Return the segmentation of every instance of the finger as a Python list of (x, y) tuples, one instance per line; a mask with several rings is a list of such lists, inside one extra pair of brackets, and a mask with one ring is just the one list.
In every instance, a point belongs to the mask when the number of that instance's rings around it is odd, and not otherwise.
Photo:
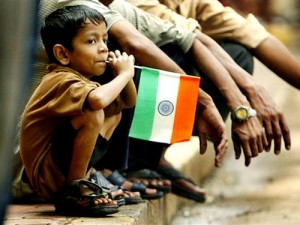
[(108, 59), (110, 62), (114, 60), (115, 56), (116, 57), (114, 52), (110, 51), (108, 57)]
[(258, 149), (258, 153), (262, 153), (264, 151), (263, 140), (263, 136), (260, 136), (258, 142), (257, 143)]
[(122, 56), (126, 61), (128, 58), (128, 56), (126, 52), (124, 52), (123, 51)]
[(133, 55), (129, 55), (129, 59), (134, 63), (135, 63), (135, 59)]
[(264, 125), (265, 131), (267, 142), (268, 143), (265, 148), (267, 152), (269, 152), (271, 148), (272, 138), (273, 140), (273, 132), (271, 123), (269, 122), (264, 121)]
[(251, 161), (251, 157), (245, 156), (245, 166), (248, 167), (250, 165)]
[(233, 141), (233, 145), (235, 154), (235, 159), (239, 159), (241, 157), (241, 153), (242, 153), (241, 147), (239, 143), (236, 142), (238, 141)]
[(217, 151), (217, 154), (215, 158), (215, 164), (217, 167), (221, 166), (221, 164), (227, 152), (228, 146), (228, 145), (221, 147), (220, 145)]
[(217, 148), (219, 149), (223, 149), (227, 151), (228, 147), (228, 140), (227, 136), (223, 135), (220, 143)]
[[(247, 155), (251, 157), (255, 157), (258, 156), (259, 151), (258, 150), (258, 143), (260, 138), (259, 137), (254, 139), (253, 138), (250, 142), (250, 144), (249, 148), (247, 147), (246, 148), (246, 149), (244, 150), (249, 151), (251, 152), (250, 156), (247, 152)], [(247, 145), (246, 145), (244, 146), (249, 146)]]
[(245, 166), (249, 166), (251, 162), (252, 152), (250, 146), (248, 144), (244, 144), (243, 147), (243, 149), (245, 157)]
[(206, 134), (202, 133), (198, 133), (199, 138), (200, 150), (200, 154), (204, 154), (206, 152), (207, 146), (207, 141)]
[(220, 167), (222, 160), (221, 161), (222, 156), (222, 152), (221, 151), (223, 150), (218, 149), (217, 151), (216, 149), (215, 161), (215, 165), (216, 167)]
[(285, 148), (288, 150), (292, 149), (291, 148), (291, 142), (290, 131), (284, 117), (282, 117), (281, 121), (280, 119), (280, 124), (283, 136), (283, 139), (285, 144)]
[(121, 54), (122, 53), (118, 50), (116, 50), (115, 53), (116, 57), (119, 57)]
[(223, 137), (220, 144), (217, 147), (215, 144), (216, 153), (217, 151), (217, 156), (221, 158), (219, 159), (223, 159), (223, 158), (227, 151), (228, 147), (228, 141), (227, 137)]
[(221, 160), (219, 158), (215, 157), (215, 165), (214, 163), (215, 167), (220, 167), (221, 165)]
[(281, 129), (278, 122), (276, 121), (277, 122), (273, 123), (273, 129), (274, 145), (274, 152), (276, 155), (280, 154), (281, 148), (281, 138), (282, 136)]
[(265, 130), (262, 137), (263, 150), (264, 148), (267, 152), (270, 151), (270, 148), (268, 148), (269, 143), (268, 142)]

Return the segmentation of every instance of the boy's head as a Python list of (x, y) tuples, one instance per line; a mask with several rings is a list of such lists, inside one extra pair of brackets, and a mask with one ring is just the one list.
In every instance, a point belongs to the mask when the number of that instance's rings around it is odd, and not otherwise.
[(59, 63), (53, 52), (53, 48), (56, 44), (60, 44), (70, 51), (74, 50), (73, 49), (73, 40), (79, 30), (85, 26), (87, 21), (92, 23), (98, 25), (104, 22), (105, 23), (104, 17), (97, 11), (89, 7), (82, 5), (75, 6), (70, 6), (63, 8), (57, 10), (52, 13), (46, 17), (45, 22), (41, 29), (41, 37), (50, 63)]

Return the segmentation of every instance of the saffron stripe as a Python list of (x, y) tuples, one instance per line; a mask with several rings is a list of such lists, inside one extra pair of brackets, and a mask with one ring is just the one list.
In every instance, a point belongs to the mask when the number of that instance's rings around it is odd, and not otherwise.
[(184, 141), (189, 140), (192, 134), (195, 116), (195, 109), (197, 104), (199, 84), (200, 84), (200, 80), (198, 77), (184, 76), (180, 76), (180, 84), (178, 92), (176, 112), (174, 122), (173, 129), (173, 133), (170, 142), (173, 143), (180, 141)]

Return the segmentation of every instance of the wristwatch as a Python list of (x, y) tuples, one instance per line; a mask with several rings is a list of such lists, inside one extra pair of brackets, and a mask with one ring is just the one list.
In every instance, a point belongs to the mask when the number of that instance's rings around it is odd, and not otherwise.
[(247, 106), (242, 106), (244, 105), (240, 106), (239, 106), (235, 109), (231, 111), (231, 118), (234, 122), (235, 121), (241, 122), (246, 120), (257, 115), (256, 110)]

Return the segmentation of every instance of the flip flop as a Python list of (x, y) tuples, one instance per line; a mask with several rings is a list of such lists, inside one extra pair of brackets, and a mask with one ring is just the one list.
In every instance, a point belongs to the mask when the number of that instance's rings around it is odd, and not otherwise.
[[(103, 188), (110, 189), (112, 193), (113, 192), (116, 191), (120, 189), (122, 190), (122, 188), (120, 186), (116, 185), (114, 185), (106, 179), (100, 171), (94, 171), (92, 172), (91, 172), (89, 180), (90, 180), (95, 183), (96, 183)], [(119, 195), (114, 198), (111, 198), (116, 201), (117, 201), (119, 207), (125, 204), (137, 204), (143, 202), (143, 199), (139, 196), (126, 196), (123, 194), (121, 195)]]
[(184, 187), (183, 185), (176, 182), (179, 179), (183, 179), (191, 184), (195, 186), (197, 186), (197, 184), (192, 180), (183, 175), (181, 172), (172, 167), (159, 167), (155, 168), (156, 171), (157, 172), (164, 177), (172, 181), (172, 193), (176, 194), (176, 195), (190, 199), (201, 203), (205, 202), (206, 198), (206, 194), (204, 193), (202, 194), (196, 193)]
[(150, 185), (152, 184), (146, 185), (141, 182), (143, 182), (142, 180), (146, 180), (150, 183), (154, 180), (163, 182), (164, 178), (159, 174), (155, 171), (148, 169), (142, 169), (142, 170), (126, 172), (123, 173), (124, 177), (126, 177), (129, 181), (137, 183), (136, 180), (141, 180), (140, 183), (144, 185), (149, 188), (153, 188), (163, 192), (166, 193), (170, 192), (171, 190), (171, 183), (170, 181), (170, 185)]
[[(132, 183), (132, 186), (129, 191), (133, 191), (133, 192), (137, 191), (140, 192), (142, 200), (143, 199), (158, 199), (163, 197), (164, 195), (164, 193), (160, 191), (158, 191), (154, 194), (150, 194), (146, 193), (146, 189), (147, 187), (141, 184), (136, 183)], [(121, 186), (122, 188), (123, 183), (127, 181), (127, 179), (120, 174), (117, 170), (115, 170), (107, 177), (105, 178), (112, 183), (112, 184)], [(125, 189), (123, 190), (127, 190), (129, 189)]]
[[(54, 202), (56, 213), (68, 216), (84, 216), (93, 217), (104, 216), (110, 214), (117, 213), (119, 207), (110, 203), (95, 204), (95, 200), (107, 197), (107, 192), (102, 188), (98, 185), (87, 180), (81, 179), (79, 180), (74, 180), (70, 186), (69, 186), (62, 192), (57, 195)], [(82, 193), (81, 188), (83, 185), (93, 192), (87, 195)]]

